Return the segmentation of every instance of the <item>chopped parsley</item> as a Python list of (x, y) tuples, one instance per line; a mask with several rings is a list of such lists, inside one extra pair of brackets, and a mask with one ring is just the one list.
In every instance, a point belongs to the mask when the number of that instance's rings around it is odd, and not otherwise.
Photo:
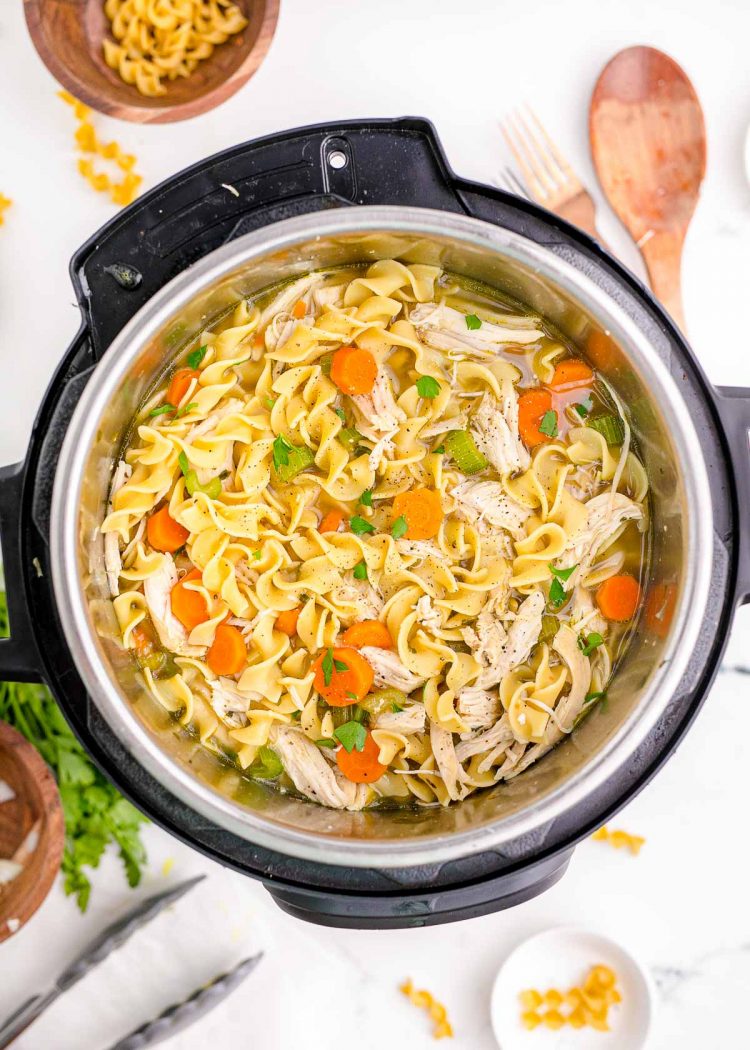
[(350, 667), (345, 662), (335, 659), (333, 653), (333, 649), (329, 647), (326, 651), (323, 658), (321, 666), (323, 672), (324, 682), (326, 686), (330, 686), (332, 679), (334, 670), (341, 673), (348, 671)]
[(606, 696), (606, 691), (595, 691), (587, 694), (584, 701), (584, 704), (588, 704), (600, 699)]
[(260, 560), (262, 556), (262, 552), (260, 549), (253, 551), (252, 555), (253, 559), (258, 560)]
[(276, 399), (269, 396), (264, 398), (264, 403), (268, 410), (272, 410), (276, 402)]
[(441, 445), (434, 449), (434, 453), (437, 454), (445, 454), (445, 445)]
[(578, 637), (578, 646), (584, 656), (589, 656), (593, 651), (604, 643), (602, 635), (596, 632), (591, 632), (585, 639), (581, 636)]
[(573, 566), (566, 569), (559, 569), (549, 563), (549, 568), (554, 577), (550, 586), (549, 597), (550, 604), (555, 607), (561, 606), (565, 601), (567, 596), (563, 583), (568, 580), (578, 566)]
[(558, 436), (558, 423), (557, 414), (555, 410), (550, 409), (544, 413), (539, 428), (540, 433), (552, 438)]
[(373, 505), (372, 499), (373, 499), (373, 489), (368, 489), (363, 491), (359, 499), (359, 503), (367, 507), (372, 507)]
[(404, 536), (409, 528), (405, 517), (401, 514), (394, 522), (392, 526), (391, 533), (394, 539), (398, 539)]
[(465, 316), (465, 320), (467, 329), (472, 330), (478, 330), (482, 325), (480, 318), (475, 314), (469, 314)]
[(181, 451), (178, 457), (178, 463), (183, 475), (186, 476), (190, 473), (191, 470), (188, 458), (185, 452)]
[(207, 345), (204, 345), (199, 348), (190, 352), (187, 356), (187, 364), (192, 369), (197, 369), (202, 362), (207, 352)]
[(585, 418), (589, 414), (593, 407), (593, 400), (589, 395), (583, 402), (575, 404), (574, 408), (576, 412), (580, 417)]
[(357, 721), (350, 721), (343, 724), (334, 730), (333, 736), (340, 742), (347, 752), (351, 753), (355, 749), (363, 752), (367, 738), (367, 732), (363, 724)]
[(282, 434), (275, 438), (273, 445), (273, 464), (277, 471), (280, 466), (289, 466), (289, 453), (293, 447)]
[(322, 738), (315, 741), (318, 746), (321, 747), (332, 749), (336, 748), (337, 745), (335, 740), (331, 738)]
[(199, 406), (197, 402), (191, 402), (176, 411), (175, 420), (189, 413)]
[(434, 377), (427, 375), (421, 375), (418, 379), (416, 385), (418, 393), (422, 398), (429, 399), (434, 399), (440, 394), (440, 384)]
[(175, 411), (175, 407), (168, 402), (153, 409), (149, 413), (149, 417), (155, 417), (163, 414), (170, 413)]
[(392, 702), (391, 707), (393, 713), (401, 713), (404, 709), (402, 706), (395, 702)]
[(351, 531), (358, 535), (375, 532), (374, 526), (368, 521), (360, 516), (356, 515), (349, 521)]
[(338, 407), (334, 409), (336, 415), (340, 418), (342, 422), (346, 422), (346, 414), (342, 408)]
[(362, 560), (355, 565), (353, 571), (354, 578), (361, 581), (364, 581), (368, 580), (368, 574), (366, 562)]

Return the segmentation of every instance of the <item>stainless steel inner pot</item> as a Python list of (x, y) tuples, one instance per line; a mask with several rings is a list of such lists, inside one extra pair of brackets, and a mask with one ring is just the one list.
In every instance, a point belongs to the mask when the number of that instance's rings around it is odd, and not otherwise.
[[(665, 710), (691, 656), (707, 604), (712, 558), (712, 506), (705, 462), (693, 422), (663, 361), (634, 321), (601, 286), (555, 252), (497, 226), (451, 213), (405, 207), (357, 207), (301, 216), (255, 231), (208, 255), (159, 291), (118, 335), (89, 380), (69, 427), (59, 461), (53, 496), (51, 550), (54, 590), (67, 642), (83, 680), (99, 712), (136, 760), (174, 795), (208, 820), (262, 847), (321, 863), (387, 868), (432, 863), (504, 846), (537, 830), (590, 795), (628, 761)], [(626, 403), (651, 484), (652, 545), (650, 569), (655, 579), (676, 579), (679, 599), (667, 638), (638, 629), (608, 693), (608, 704), (591, 715), (561, 745), (519, 777), (444, 809), (338, 812), (266, 790), (223, 765), (174, 724), (139, 685), (130, 658), (118, 647), (98, 527), (103, 519), (112, 469), (137, 407), (179, 348), (167, 350), (179, 324), (180, 346), (236, 301), (273, 283), (319, 268), (388, 257), (431, 264), (487, 282), (547, 317), (593, 359)]]

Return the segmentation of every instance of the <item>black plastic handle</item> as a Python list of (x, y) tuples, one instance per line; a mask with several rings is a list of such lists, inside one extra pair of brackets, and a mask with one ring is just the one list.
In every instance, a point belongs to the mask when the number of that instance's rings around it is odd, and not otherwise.
[(750, 388), (734, 387), (717, 387), (716, 392), (716, 404), (725, 434), (734, 481), (736, 505), (735, 510), (737, 525), (737, 564), (735, 593), (736, 601), (741, 604), (750, 603)]
[(22, 561), (21, 511), (25, 473), (25, 463), (20, 463), (0, 468), (0, 543), (2, 548), (4, 584), (8, 609), (10, 637), (0, 639), (0, 678), (6, 681), (41, 682), (39, 655), (25, 597), (24, 570)]
[(244, 143), (203, 160), (146, 193), (93, 236), (75, 255), (70, 265), (73, 284), (90, 331), (94, 352), (99, 358), (126, 322), (165, 284), (199, 258), (244, 233), (299, 214), (355, 204), (411, 204), (456, 211), (465, 210), (453, 186), (454, 179), (431, 123), (419, 117), (396, 120), (357, 120), (310, 126)]

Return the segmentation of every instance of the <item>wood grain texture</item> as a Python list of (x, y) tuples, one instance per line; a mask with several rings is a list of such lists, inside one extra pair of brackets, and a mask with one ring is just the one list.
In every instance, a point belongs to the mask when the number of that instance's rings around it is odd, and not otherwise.
[(59, 793), (53, 775), (37, 751), (20, 733), (4, 722), (0, 722), (0, 779), (7, 783), (15, 793), (15, 799), (0, 804), (0, 857), (10, 859), (18, 852), (32, 828), (36, 828), (39, 837), (36, 847), (26, 859), (18, 856), (19, 863), (24, 863), (23, 871), (10, 882), (0, 887), (0, 943), (13, 934), (6, 920), (17, 919), (22, 927), (39, 908), (53, 883), (60, 866), (64, 844), (64, 822)]
[(102, 44), (109, 28), (101, 0), (23, 0), (26, 22), (34, 45), (47, 67), (65, 89), (97, 111), (121, 119), (141, 123), (168, 123), (190, 118), (209, 111), (230, 97), (252, 77), (266, 56), (276, 29), (280, 0), (235, 0), (250, 22), (243, 31), (217, 47), (209, 58), (201, 62), (191, 76), (167, 82), (167, 95), (147, 99), (132, 85), (128, 85), (104, 63)]
[(706, 167), (706, 138), (703, 114), (696, 92), (683, 70), (666, 54), (650, 47), (631, 47), (617, 54), (603, 70), (593, 92), (590, 111), (590, 136), (593, 159), (602, 187), (616, 213), (630, 232), (643, 255), (654, 292), (678, 324), (685, 329), (680, 277), (682, 246), (695, 209)]

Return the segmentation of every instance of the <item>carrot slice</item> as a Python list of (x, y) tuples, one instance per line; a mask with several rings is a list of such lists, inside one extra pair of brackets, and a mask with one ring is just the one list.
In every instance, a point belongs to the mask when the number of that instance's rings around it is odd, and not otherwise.
[(187, 573), (185, 577), (172, 588), (170, 599), (172, 612), (188, 631), (209, 619), (209, 611), (204, 596), (200, 593), (185, 586), (188, 582), (202, 579), (202, 571), (196, 568)]
[(220, 624), (216, 629), (214, 640), (208, 651), (206, 659), (209, 668), (217, 675), (233, 675), (239, 673), (245, 665), (247, 658), (247, 649), (241, 631), (235, 626), (224, 624)]
[(518, 402), (519, 433), (522, 439), (527, 446), (531, 448), (543, 442), (550, 440), (548, 436), (540, 432), (539, 427), (546, 412), (550, 411), (552, 407), (552, 398), (549, 392), (540, 388), (534, 388), (523, 393)]
[(318, 532), (337, 532), (343, 520), (343, 513), (336, 509), (329, 511), (325, 514), (318, 527)]
[(296, 319), (302, 319), (306, 314), (306, 308), (305, 304), (303, 300), (299, 300), (294, 306), (292, 310), (292, 316)]
[(368, 394), (372, 391), (377, 375), (377, 362), (369, 351), (352, 346), (347, 346), (341, 348), (333, 354), (330, 375), (331, 379), (342, 392), (351, 395), (359, 395)]
[(669, 632), (674, 615), (677, 597), (677, 587), (673, 582), (667, 583), (655, 583), (648, 594), (645, 609), (645, 621), (652, 634), (659, 638), (665, 638)]
[(356, 649), (347, 647), (337, 647), (323, 651), (313, 663), (314, 673), (314, 687), (330, 706), (348, 706), (364, 698), (370, 690), (373, 683), (374, 675), (370, 664)]
[(285, 634), (291, 638), (297, 633), (297, 623), (302, 607), (299, 606), (290, 610), (286, 610), (280, 613), (276, 619), (275, 624), (276, 629)]
[(437, 491), (423, 488), (416, 488), (400, 494), (395, 497), (393, 504), (393, 511), (394, 521), (402, 517), (406, 520), (407, 527), (406, 538), (413, 540), (423, 540), (432, 538), (437, 534), (443, 519), (443, 514), (440, 496)]
[(611, 621), (622, 622), (629, 620), (636, 612), (640, 597), (640, 588), (635, 578), (627, 573), (611, 577), (603, 582), (597, 590), (596, 599), (598, 607), (604, 616)]
[(200, 372), (194, 369), (180, 369), (174, 373), (170, 382), (166, 397), (166, 401), (175, 407), (179, 407), (180, 403), (186, 395), (193, 380), (199, 378)]
[(185, 544), (190, 533), (169, 514), (168, 506), (165, 505), (157, 512), (149, 516), (146, 529), (148, 541), (152, 548), (164, 552), (173, 552)]
[(370, 619), (355, 623), (342, 634), (342, 641), (346, 644), (358, 649), (366, 646), (370, 646), (385, 649), (393, 649), (393, 641), (387, 628), (381, 621)]
[(336, 753), (337, 765), (344, 776), (351, 781), (357, 783), (370, 783), (379, 779), (386, 771), (387, 767), (379, 762), (379, 748), (368, 730), (365, 744), (362, 751), (354, 749), (349, 753), (344, 747), (340, 747)]
[(554, 388), (562, 387), (572, 389), (583, 386), (590, 386), (594, 378), (591, 368), (580, 359), (572, 358), (557, 363), (550, 385)]

